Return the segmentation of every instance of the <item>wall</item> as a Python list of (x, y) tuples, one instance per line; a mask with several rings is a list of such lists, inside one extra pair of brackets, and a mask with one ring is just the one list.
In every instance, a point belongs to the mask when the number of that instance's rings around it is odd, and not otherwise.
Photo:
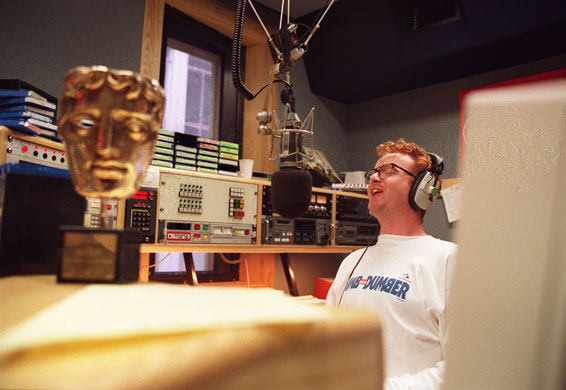
[[(558, 56), (440, 84), (408, 91), (348, 106), (312, 94), (307, 85), (306, 73), (301, 63), (294, 68), (292, 75), (296, 86), (297, 108), (302, 115), (303, 106), (316, 106), (315, 137), (315, 148), (320, 149), (325, 153), (337, 171), (348, 171), (367, 170), (375, 165), (376, 157), (375, 147), (382, 142), (402, 137), (444, 157), (445, 161), (444, 177), (449, 178), (458, 177), (460, 173), (460, 122), (459, 91), (478, 87), (505, 80), (562, 68), (566, 68), (566, 55)], [(428, 210), (424, 225), (427, 232), (442, 239), (453, 240), (456, 224), (449, 224), (444, 209), (443, 201), (439, 200)], [(315, 38), (311, 44), (316, 44)]]
[(112, 68), (139, 71), (143, 21), (145, 0), (96, 0), (24, 0), (12, 1), (0, 1), (0, 36), (2, 40), (2, 53), (0, 57), (0, 79), (21, 79), (57, 97), (61, 94), (63, 76), (68, 69), (81, 65), (105, 65)]

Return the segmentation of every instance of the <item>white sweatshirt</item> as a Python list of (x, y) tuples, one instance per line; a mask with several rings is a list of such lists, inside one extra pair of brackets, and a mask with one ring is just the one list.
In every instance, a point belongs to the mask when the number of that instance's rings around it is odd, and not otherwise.
[(443, 382), (447, 324), (446, 319), (446, 309), (457, 248), (455, 244), (428, 236), (410, 236), (380, 235), (377, 244), (369, 248), (360, 261), (364, 249), (358, 250), (347, 256), (342, 263), (327, 296), (326, 304), (332, 306), (366, 307), (375, 311), (381, 317), (383, 328), (383, 336), (385, 389), (438, 389)]

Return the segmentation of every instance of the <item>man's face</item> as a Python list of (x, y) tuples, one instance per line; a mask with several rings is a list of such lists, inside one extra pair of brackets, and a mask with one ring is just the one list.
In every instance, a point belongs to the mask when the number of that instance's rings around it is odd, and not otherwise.
[[(407, 173), (398, 168), (394, 167), (391, 172), (391, 176), (381, 179), (377, 173), (372, 175), (368, 186), (369, 208), (370, 212), (379, 220), (382, 218), (388, 218), (403, 217), (406, 213), (412, 209), (408, 201), (408, 197), (414, 178)], [(403, 154), (395, 153), (391, 153), (380, 158), (376, 163), (375, 168), (380, 168), (389, 164), (393, 163), (405, 169), (414, 174), (413, 169), (414, 161), (410, 156)]]
[(62, 118), (63, 125), (60, 129), (60, 133), (65, 143), (69, 159), (69, 165), (76, 191), (81, 195), (90, 197), (125, 198), (135, 193), (151, 160), (157, 133), (151, 126), (153, 118), (151, 114), (139, 110), (139, 102), (127, 100), (124, 94), (112, 90), (105, 85), (97, 90), (87, 92), (79, 97), (71, 112), (64, 112)]

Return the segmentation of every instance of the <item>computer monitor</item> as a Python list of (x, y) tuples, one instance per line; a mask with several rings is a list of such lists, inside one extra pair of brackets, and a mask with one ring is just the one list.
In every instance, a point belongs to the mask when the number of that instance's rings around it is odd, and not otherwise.
[(464, 149), (462, 218), (457, 233), (459, 252), (450, 302), (450, 334), (447, 356), (446, 389), (565, 389), (566, 256), (566, 70), (471, 91), (463, 95)]

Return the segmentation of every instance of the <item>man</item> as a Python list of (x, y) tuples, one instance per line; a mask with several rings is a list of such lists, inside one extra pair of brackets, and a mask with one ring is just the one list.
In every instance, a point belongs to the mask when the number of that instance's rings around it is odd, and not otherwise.
[(327, 305), (371, 308), (380, 316), (383, 326), (383, 336), (385, 389), (437, 389), (443, 381), (447, 323), (446, 314), (452, 269), (454, 265), (456, 250), (455, 244), (434, 238), (425, 233), (422, 223), (425, 211), (418, 207), (409, 199), (414, 182), (426, 171), (435, 172), (435, 167), (430, 156), (418, 145), (400, 139), (395, 142), (387, 142), (377, 147), (378, 160), (374, 169), (366, 173), (369, 178), (368, 192), (370, 212), (379, 220), (380, 234), (376, 245), (351, 253), (342, 263), (327, 296)]

